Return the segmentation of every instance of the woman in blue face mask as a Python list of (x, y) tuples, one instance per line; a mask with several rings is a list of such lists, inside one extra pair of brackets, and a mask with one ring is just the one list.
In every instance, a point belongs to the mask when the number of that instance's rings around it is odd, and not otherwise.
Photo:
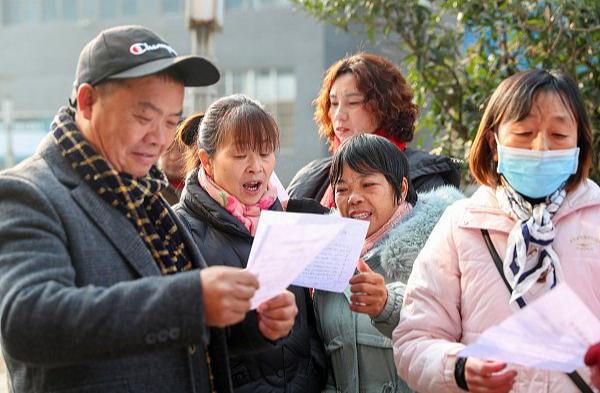
[(587, 178), (592, 162), (592, 139), (591, 126), (576, 83), (564, 73), (532, 70), (514, 75), (502, 82), (490, 98), (471, 149), (470, 168), (473, 176), (481, 185), (472, 197), (454, 204), (446, 210), (414, 264), (406, 289), (400, 322), (394, 333), (394, 355), (399, 374), (414, 389), (420, 392), (458, 391), (462, 389), (474, 392), (584, 392), (591, 373), (585, 368), (580, 369), (578, 376), (521, 367), (484, 359), (458, 357), (457, 353), (487, 329), (499, 323), (560, 283), (568, 284), (596, 315), (600, 316), (600, 287), (597, 283), (600, 272), (600, 187)]

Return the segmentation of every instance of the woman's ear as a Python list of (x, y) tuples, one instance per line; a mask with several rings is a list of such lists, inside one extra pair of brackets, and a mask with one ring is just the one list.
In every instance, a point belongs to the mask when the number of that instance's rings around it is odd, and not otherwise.
[(496, 162), (498, 161), (497, 144), (495, 134), (492, 130), (488, 130), (486, 134), (486, 139), (491, 152), (493, 156), (493, 160)]
[(405, 202), (407, 197), (408, 191), (408, 181), (406, 177), (403, 177), (401, 189), (401, 198), (400, 203), (401, 203)]
[(214, 169), (212, 165), (212, 159), (204, 149), (200, 149), (197, 153), (201, 163), (203, 169), (204, 169), (205, 173), (209, 175), (212, 179), (213, 175)]

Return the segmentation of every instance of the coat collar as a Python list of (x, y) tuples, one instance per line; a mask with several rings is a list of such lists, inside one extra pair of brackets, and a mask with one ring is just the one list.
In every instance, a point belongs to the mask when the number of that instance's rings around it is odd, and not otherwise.
[(180, 200), (184, 208), (196, 218), (220, 230), (240, 236), (252, 236), (247, 228), (220, 205), (199, 185), (197, 180), (198, 170), (193, 170), (186, 179), (185, 184)]
[[(217, 229), (240, 236), (249, 237), (253, 237), (246, 227), (237, 219), (212, 198), (197, 182), (198, 171), (194, 169), (188, 176), (180, 199), (182, 207), (196, 218)], [(281, 211), (282, 209), (280, 202), (277, 199), (269, 210)]]
[(487, 186), (480, 186), (472, 196), (462, 202), (467, 205), (463, 214), (458, 223), (459, 228), (474, 229), (491, 229), (502, 232), (509, 233), (514, 226), (515, 221), (502, 210), (500, 208), (497, 202), (494, 189)]
[[(474, 194), (469, 199), (465, 200), (466, 207), (463, 215), (459, 220), (458, 226), (461, 228), (482, 229), (486, 229), (509, 233), (515, 225), (516, 221), (505, 213), (499, 206), (495, 194), (495, 190), (487, 186), (480, 186)], [(568, 193), (565, 200), (553, 220), (555, 224), (576, 211), (589, 207), (596, 206), (600, 206), (600, 188), (592, 181), (588, 179), (574, 190)]]
[(429, 192), (419, 193), (417, 202), (410, 212), (395, 226), (389, 230), (388, 234), (373, 248), (372, 253), (379, 255), (382, 268), (386, 275), (386, 280), (406, 282), (412, 269), (413, 262), (423, 247), (432, 230), (448, 206), (464, 198), (463, 194), (453, 186), (441, 186)]
[(60, 149), (56, 143), (53, 135), (50, 133), (41, 141), (35, 153), (38, 154), (46, 161), (56, 177), (60, 182), (70, 188), (72, 188), (82, 183), (82, 179), (75, 171), (61, 153)]

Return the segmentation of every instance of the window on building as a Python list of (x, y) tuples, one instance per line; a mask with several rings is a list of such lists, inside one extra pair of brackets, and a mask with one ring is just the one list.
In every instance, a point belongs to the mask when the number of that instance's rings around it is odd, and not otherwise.
[(62, 0), (62, 17), (64, 20), (71, 21), (77, 21), (78, 17), (78, 1), (76, 0)]
[(54, 22), (60, 20), (73, 22), (78, 20), (80, 14), (79, 9), (79, 0), (41, 0), (41, 18), (42, 22)]
[(117, 0), (101, 0), (103, 1), (99, 1), (99, 13), (101, 18), (109, 19), (114, 18), (117, 16)]
[[(97, 2), (99, 6), (99, 14), (101, 18), (110, 19), (120, 17), (129, 17), (139, 15), (139, 0), (98, 0)], [(90, 4), (83, 7), (88, 8), (90, 13), (94, 13), (93, 4)], [(93, 3), (91, 0), (82, 0), (86, 2)]]
[(42, 12), (40, 3), (36, 0), (6, 0), (2, 2), (3, 20), (3, 24), (8, 25), (13, 25), (27, 23), (36, 23), (40, 21)]
[(253, 9), (257, 9), (273, 7), (290, 7), (291, 3), (287, 0), (248, 0), (252, 2)]
[[(36, 23), (40, 22), (49, 23), (59, 21), (67, 21), (74, 22), (80, 19), (93, 19), (99, 16), (100, 18), (111, 19), (118, 17), (130, 17), (138, 15), (140, 10), (140, 0), (0, 0), (0, 7), (2, 7), (2, 23), (5, 25), (12, 25), (28, 23)], [(183, 0), (175, 1), (167, 1), (163, 0), (164, 3), (173, 3), (168, 7), (174, 7), (173, 4), (181, 3), (181, 11), (183, 11)]]
[(46, 22), (49, 21), (54, 21), (58, 19), (59, 11), (58, 13), (59, 1), (57, 0), (46, 0), (42, 2), (42, 21)]
[(241, 8), (245, 5), (246, 1), (244, 0), (225, 0), (225, 9), (227, 10), (231, 10)]
[(296, 77), (291, 69), (271, 69), (226, 71), (217, 88), (220, 96), (238, 93), (249, 95), (262, 103), (268, 112), (272, 114), (280, 128), (281, 146), (282, 150), (293, 148), (293, 141), (295, 121), (295, 102), (297, 94)]
[(259, 10), (265, 8), (278, 7), (282, 7), (289, 8), (292, 4), (287, 0), (225, 0), (225, 6), (226, 10), (240, 9), (249, 10)]
[(139, 12), (138, 7), (138, 0), (122, 0), (122, 15), (125, 16), (133, 16), (138, 15)]
[(161, 0), (161, 11), (164, 13), (183, 13), (184, 11), (184, 0)]
[(11, 132), (10, 145), (4, 142), (9, 140), (4, 122), (0, 121), (0, 141), (3, 141), (0, 145), (0, 169), (17, 163), (29, 156), (33, 154), (37, 146), (47, 133), (50, 125), (51, 119), (42, 118), (38, 119), (16, 120), (12, 123)]
[(7, 25), (16, 24), (20, 22), (20, 13), (19, 4), (20, 4), (19, 0), (5, 0), (3, 3), (3, 24)]
[(22, 23), (34, 23), (39, 22), (40, 18), (41, 10), (41, 4), (36, 0), (22, 0), (20, 2), (22, 9)]
[(81, 4), (81, 9), (80, 7), (82, 19), (83, 18), (88, 19), (93, 19), (96, 17), (97, 13), (97, 1), (95, 0), (80, 0)]

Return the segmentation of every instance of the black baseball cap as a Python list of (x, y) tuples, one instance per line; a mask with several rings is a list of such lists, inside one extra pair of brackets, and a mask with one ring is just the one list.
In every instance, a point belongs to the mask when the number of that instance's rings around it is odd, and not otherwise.
[(172, 68), (177, 68), (181, 75), (185, 86), (207, 86), (216, 83), (220, 77), (219, 71), (210, 61), (202, 57), (193, 55), (179, 56), (174, 49), (159, 36), (145, 27), (134, 25), (112, 27), (103, 31), (86, 45), (80, 53), (76, 72), (71, 101), (75, 102), (78, 87), (85, 82), (93, 86), (110, 79), (122, 79), (140, 77), (157, 73)]

